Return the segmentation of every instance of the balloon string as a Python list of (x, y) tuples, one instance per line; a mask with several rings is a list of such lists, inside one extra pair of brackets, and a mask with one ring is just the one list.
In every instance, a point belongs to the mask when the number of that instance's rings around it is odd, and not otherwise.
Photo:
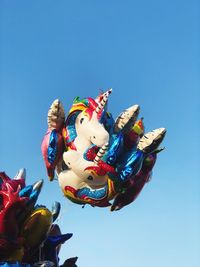
[(42, 261), (42, 252), (43, 242), (39, 247), (39, 261)]

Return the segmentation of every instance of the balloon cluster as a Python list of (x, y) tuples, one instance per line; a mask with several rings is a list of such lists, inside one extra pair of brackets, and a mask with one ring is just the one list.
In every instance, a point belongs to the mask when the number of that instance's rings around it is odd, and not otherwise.
[[(27, 266), (38, 266), (43, 264), (43, 266), (58, 266), (60, 245), (70, 238), (71, 238), (72, 234), (62, 234), (58, 225), (54, 223), (58, 216), (60, 211), (60, 205), (57, 201), (54, 204), (51, 211), (43, 205), (36, 205), (36, 203), (42, 187), (43, 181), (41, 180), (31, 185), (26, 185), (25, 174), (25, 169), (21, 169), (13, 180), (3, 172), (0, 172), (0, 265), (7, 266), (20, 266), (24, 264)], [(63, 267), (74, 266), (77, 258), (67, 259), (63, 266)]]
[(118, 210), (134, 201), (142, 189), (145, 183), (149, 181), (157, 156), (158, 152), (163, 151), (159, 147), (166, 133), (166, 128), (159, 128), (144, 134), (143, 118), (137, 120), (140, 108), (138, 105), (134, 105), (124, 111), (114, 120), (111, 114), (107, 109), (107, 102), (112, 90), (112, 88), (104, 93), (102, 93), (95, 99), (89, 97), (82, 99), (76, 97), (70, 110), (67, 116), (65, 116), (64, 108), (59, 100), (55, 100), (50, 107), (48, 114), (48, 130), (44, 137), (42, 144), (42, 152), (49, 178), (52, 182), (56, 173), (61, 188), (65, 196), (77, 204), (89, 204), (93, 206), (105, 207), (111, 205), (111, 211)]

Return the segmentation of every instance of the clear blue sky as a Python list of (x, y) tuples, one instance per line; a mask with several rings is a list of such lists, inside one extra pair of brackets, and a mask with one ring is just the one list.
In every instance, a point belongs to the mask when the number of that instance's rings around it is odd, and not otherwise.
[[(50, 208), (54, 200), (60, 201), (62, 206), (61, 216), (59, 221), (62, 231), (75, 233), (73, 238), (64, 245), (60, 255), (62, 263), (65, 258), (78, 255), (78, 266), (83, 267), (123, 267), (198, 267), (200, 263), (200, 218), (199, 133), (200, 129), (199, 120), (200, 80), (199, 76), (200, 58), (199, 12), (200, 8), (198, 1), (188, 0), (151, 1), (87, 0), (32, 1), (28, 0), (0, 0), (0, 160), (0, 168), (13, 177), (20, 167), (27, 167), (27, 182), (32, 183), (38, 179), (44, 178), (45, 184), (38, 202)], [(48, 182), (40, 150), (41, 141), (46, 130), (46, 114), (51, 103), (56, 97), (61, 99), (67, 112), (75, 96), (96, 96), (100, 88), (105, 90), (110, 87), (114, 88), (109, 103), (110, 110), (115, 116), (125, 108), (133, 104), (140, 104), (147, 131), (159, 127), (166, 127), (168, 131), (164, 144), (167, 149), (159, 155), (152, 180), (144, 189), (136, 201), (119, 212), (111, 213), (108, 209), (92, 208), (88, 206), (84, 209), (71, 203), (63, 197), (56, 181), (52, 183)]]

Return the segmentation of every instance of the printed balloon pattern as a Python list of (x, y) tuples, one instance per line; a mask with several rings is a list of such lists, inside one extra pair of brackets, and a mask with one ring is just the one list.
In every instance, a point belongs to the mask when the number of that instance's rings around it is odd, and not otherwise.
[(55, 100), (49, 109), (47, 122), (48, 124), (48, 130), (44, 137), (41, 148), (49, 179), (51, 182), (57, 175), (59, 184), (65, 196), (72, 201), (78, 204), (89, 204), (93, 206), (106, 207), (111, 205), (111, 211), (118, 210), (134, 201), (144, 186), (149, 180), (156, 161), (158, 152), (163, 151), (159, 147), (166, 133), (166, 128), (159, 128), (147, 133), (144, 132), (143, 118), (138, 119), (140, 109), (139, 105), (134, 105), (125, 110), (114, 120), (111, 113), (108, 110), (108, 101), (112, 88), (94, 99), (90, 97), (82, 99), (76, 97), (67, 116), (65, 116), (65, 112), (63, 106), (59, 100)]

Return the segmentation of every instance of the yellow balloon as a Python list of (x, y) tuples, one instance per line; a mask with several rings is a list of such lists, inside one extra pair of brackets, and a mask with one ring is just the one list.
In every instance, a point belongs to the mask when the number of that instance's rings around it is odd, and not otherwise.
[(30, 247), (35, 247), (41, 244), (45, 239), (49, 231), (53, 221), (52, 213), (46, 208), (44, 207), (39, 207), (32, 211), (30, 215), (26, 220), (22, 228), (22, 233), (21, 231), (22, 238), (23, 236), (25, 240), (25, 244)]

